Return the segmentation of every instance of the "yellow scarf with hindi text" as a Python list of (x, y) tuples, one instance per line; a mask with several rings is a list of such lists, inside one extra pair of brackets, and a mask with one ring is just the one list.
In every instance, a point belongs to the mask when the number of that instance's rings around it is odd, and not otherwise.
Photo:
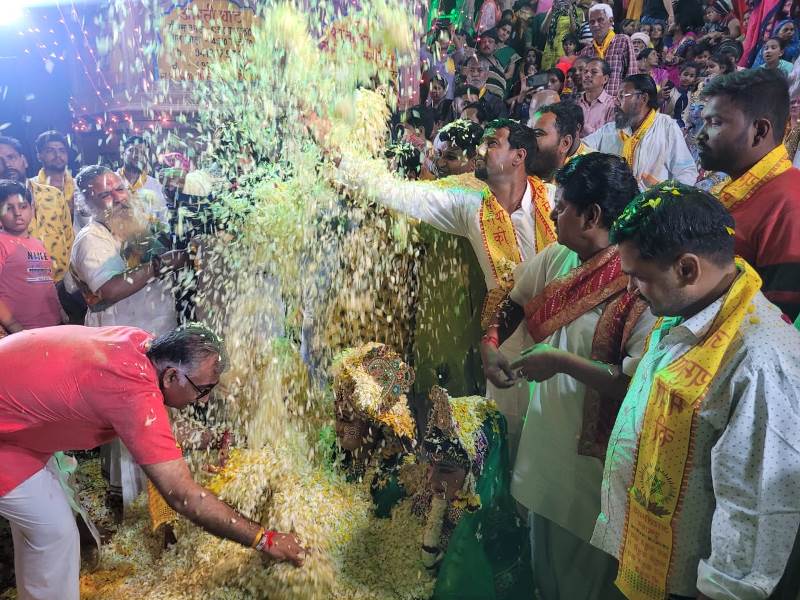
[(629, 135), (620, 129), (619, 134), (620, 138), (623, 143), (622, 156), (629, 166), (633, 169), (634, 155), (641, 140), (654, 123), (658, 112), (652, 109), (650, 112), (635, 132)]
[[(743, 175), (736, 180), (727, 182), (718, 192), (719, 201), (730, 211), (736, 206), (747, 201), (764, 184), (791, 168), (792, 164), (788, 157), (788, 153), (785, 145), (781, 144), (766, 155)], [(712, 188), (712, 192), (718, 191)]]
[[(75, 191), (75, 186), (74, 181), (69, 170), (67, 169), (64, 174), (64, 184), (63, 193), (68, 203), (73, 198)], [(38, 173), (37, 183), (52, 186), (43, 168), (42, 167)]]
[[(482, 327), (486, 327), (493, 317), (497, 308), (514, 285), (513, 270), (523, 260), (517, 238), (510, 216), (487, 187), (484, 191), (479, 216), (482, 239), (491, 264), (496, 287), (488, 291), (482, 313)], [(537, 177), (528, 177), (528, 182), (531, 188), (531, 201), (534, 220), (535, 237), (534, 244), (537, 253), (556, 239), (555, 229), (550, 216), (551, 209), (547, 196), (545, 184)]]
[[(736, 264), (740, 272), (725, 296), (721, 308), (704, 339), (655, 374), (649, 393), (637, 449), (633, 482), (628, 491), (628, 505), (620, 552), (620, 562), (616, 584), (629, 600), (663, 600), (668, 594), (667, 584), (674, 550), (674, 534), (692, 461), (693, 436), (695, 419), (711, 384), (721, 369), (727, 351), (748, 312), (752, 312), (751, 301), (762, 286), (760, 276), (743, 260), (737, 257)], [(656, 325), (647, 345), (657, 344), (670, 328), (662, 319)]]
[(606, 53), (612, 41), (616, 35), (613, 30), (609, 30), (602, 44), (598, 45), (594, 38), (592, 42), (597, 57), (605, 60)]
[[(143, 187), (147, 180), (148, 175), (146, 170), (142, 170), (139, 176), (135, 182), (131, 183), (129, 187), (131, 192), (135, 193)], [(127, 180), (123, 167), (117, 172), (123, 179)]]

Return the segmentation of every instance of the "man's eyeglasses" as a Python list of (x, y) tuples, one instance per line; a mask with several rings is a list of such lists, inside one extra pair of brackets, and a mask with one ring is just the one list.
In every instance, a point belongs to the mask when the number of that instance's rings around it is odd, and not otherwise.
[(627, 93), (623, 93), (621, 92), (617, 94), (617, 99), (620, 101), (624, 100), (624, 98), (635, 95), (638, 95), (642, 93), (641, 91), (635, 91), (633, 92)]
[(216, 387), (217, 383), (208, 384), (203, 386), (199, 386), (193, 382), (191, 378), (185, 373), (183, 373), (184, 376), (198, 394), (194, 400), (198, 400), (206, 396)]

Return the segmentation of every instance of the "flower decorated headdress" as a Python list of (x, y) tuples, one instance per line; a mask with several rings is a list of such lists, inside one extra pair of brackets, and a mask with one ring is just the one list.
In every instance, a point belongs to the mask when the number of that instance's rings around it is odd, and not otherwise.
[(396, 352), (384, 344), (370, 343), (363, 346), (345, 351), (333, 365), (334, 389), (337, 403), (346, 403), (358, 414), (370, 420), (375, 421), (385, 426), (398, 437), (413, 441), (416, 437), (414, 420), (409, 409), (406, 394), (415, 379), (414, 370), (404, 362)]
[(429, 395), (432, 406), (426, 429), (424, 444), (428, 452), (440, 455), (466, 469), (468, 473), (460, 495), (467, 500), (467, 507), (475, 509), (481, 505), (475, 493), (475, 483), (482, 473), (488, 442), (483, 426), (486, 419), (500, 414), (494, 402), (478, 396), (451, 398), (445, 389), (434, 385)]

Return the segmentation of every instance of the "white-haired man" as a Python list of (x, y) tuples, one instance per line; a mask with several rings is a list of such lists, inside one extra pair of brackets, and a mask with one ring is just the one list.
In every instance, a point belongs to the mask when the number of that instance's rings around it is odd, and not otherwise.
[[(76, 183), (92, 216), (90, 221), (78, 234), (73, 245), (70, 262), (70, 276), (80, 289), (88, 306), (84, 325), (97, 327), (122, 325), (136, 327), (157, 335), (162, 335), (174, 329), (178, 320), (172, 288), (167, 275), (186, 265), (188, 255), (183, 251), (159, 252), (159, 246), (149, 239), (147, 213), (122, 177), (107, 167), (96, 165), (83, 168), (76, 177)], [(144, 478), (131, 456), (118, 439), (104, 449), (103, 458), (108, 471), (110, 486), (109, 499), (116, 510), (121, 512), (121, 505), (130, 503), (144, 488)]]
[(613, 11), (609, 5), (601, 3), (590, 8), (588, 21), (593, 40), (578, 54), (580, 56), (601, 58), (607, 62), (611, 70), (606, 90), (612, 97), (616, 97), (623, 79), (629, 75), (638, 73), (637, 64), (633, 47), (630, 38), (624, 34), (616, 34), (613, 30)]

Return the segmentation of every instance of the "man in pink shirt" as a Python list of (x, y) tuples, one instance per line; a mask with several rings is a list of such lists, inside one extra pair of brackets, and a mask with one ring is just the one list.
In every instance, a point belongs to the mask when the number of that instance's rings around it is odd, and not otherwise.
[(583, 91), (579, 97), (577, 104), (581, 107), (584, 115), (584, 125), (581, 132), (582, 138), (592, 133), (607, 123), (614, 120), (616, 103), (614, 98), (605, 90), (611, 73), (610, 67), (603, 59), (593, 58), (586, 65), (583, 72)]
[(30, 236), (28, 228), (33, 217), (33, 210), (30, 192), (26, 186), (16, 181), (0, 179), (0, 336), (26, 329), (58, 325), (62, 324), (62, 316), (52, 272), (52, 261), (42, 242)]
[(90, 449), (119, 437), (172, 509), (213, 534), (253, 547), (271, 557), (301, 564), (303, 551), (294, 536), (265, 530), (260, 524), (239, 514), (194, 481), (172, 434), (166, 406), (181, 409), (207, 398), (227, 366), (223, 343), (208, 329), (192, 324), (156, 338), (142, 330), (129, 327), (104, 327), (60, 326), (25, 331), (0, 340), (0, 362), (3, 366), (0, 391), (0, 515), (10, 520), (15, 552), (15, 571), (20, 598), (43, 600), (79, 600), (79, 535), (68, 501), (48, 461), (56, 451)]

